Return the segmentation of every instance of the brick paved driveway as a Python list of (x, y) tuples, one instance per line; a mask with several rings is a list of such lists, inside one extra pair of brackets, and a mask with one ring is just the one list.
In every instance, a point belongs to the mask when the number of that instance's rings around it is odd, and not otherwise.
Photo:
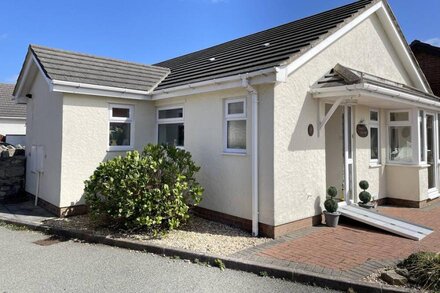
[(414, 252), (422, 250), (440, 252), (440, 202), (423, 209), (388, 207), (379, 207), (380, 213), (414, 222), (432, 228), (434, 232), (420, 241), (411, 240), (354, 222), (344, 223), (335, 228), (323, 227), (314, 227), (301, 230), (248, 251), (243, 252), (236, 256), (283, 266), (293, 267), (317, 272), (343, 276), (354, 279), (360, 279), (368, 275), (377, 269), (394, 264)]

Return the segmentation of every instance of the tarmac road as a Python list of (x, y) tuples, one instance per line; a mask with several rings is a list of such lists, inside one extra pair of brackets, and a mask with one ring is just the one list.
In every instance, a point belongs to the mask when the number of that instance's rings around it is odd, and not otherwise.
[(218, 268), (172, 259), (151, 254), (106, 246), (69, 241), (38, 244), (33, 242), (46, 239), (50, 237), (38, 232), (23, 230), (13, 230), (10, 226), (0, 225), (0, 292), (140, 292), (329, 292), (337, 292), (331, 290), (265, 277), (260, 277), (253, 274), (231, 270), (222, 271)]

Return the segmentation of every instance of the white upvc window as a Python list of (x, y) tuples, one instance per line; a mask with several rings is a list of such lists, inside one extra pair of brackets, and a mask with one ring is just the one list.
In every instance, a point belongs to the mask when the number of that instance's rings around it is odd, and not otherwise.
[(169, 107), (162, 107), (157, 109), (157, 139), (159, 144), (164, 144), (171, 145), (182, 148), (184, 147), (184, 111), (183, 106), (171, 106)]
[(246, 144), (247, 132), (246, 99), (244, 98), (237, 98), (235, 99), (229, 99), (225, 100), (224, 115), (224, 151), (227, 153), (246, 153)]
[(124, 151), (133, 149), (134, 143), (134, 105), (109, 104), (109, 144), (108, 151)]
[(426, 147), (425, 149), (426, 141), (426, 137), (425, 118), (425, 111), (421, 110), (419, 110), (418, 115), (419, 139), (419, 162), (422, 163), (426, 163)]
[(370, 163), (375, 164), (380, 164), (380, 155), (381, 151), (380, 140), (380, 115), (378, 110), (370, 110)]
[(388, 150), (388, 161), (394, 163), (413, 163), (413, 151), (414, 149), (412, 136), (411, 115), (411, 111), (405, 110), (397, 110), (388, 112), (388, 137), (389, 141)]

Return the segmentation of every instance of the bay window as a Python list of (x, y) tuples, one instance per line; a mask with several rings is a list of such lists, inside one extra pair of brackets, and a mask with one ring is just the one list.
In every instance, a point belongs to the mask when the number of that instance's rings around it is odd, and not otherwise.
[(128, 150), (133, 148), (134, 143), (133, 139), (134, 127), (134, 106), (129, 105), (125, 105), (111, 104), (109, 107), (109, 150), (120, 151)]
[(245, 98), (225, 100), (225, 114), (224, 118), (225, 140), (225, 144), (224, 148), (225, 152), (246, 153), (246, 128), (247, 124), (246, 111), (246, 103)]
[(410, 112), (408, 111), (394, 111), (389, 113), (389, 120), (388, 133), (389, 137), (388, 160), (391, 162), (396, 162), (409, 163), (413, 161), (412, 129), (411, 125)]
[(178, 147), (184, 147), (184, 118), (183, 107), (168, 107), (158, 109), (157, 114), (157, 121), (158, 129), (157, 127), (158, 137), (158, 143), (163, 144), (172, 145)]

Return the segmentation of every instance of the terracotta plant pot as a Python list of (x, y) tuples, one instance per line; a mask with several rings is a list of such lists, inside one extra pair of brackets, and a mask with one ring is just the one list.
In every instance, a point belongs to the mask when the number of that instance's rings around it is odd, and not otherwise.
[(330, 227), (335, 227), (337, 226), (339, 221), (339, 216), (342, 214), (339, 212), (330, 213), (326, 211), (324, 211), (325, 221), (327, 226)]

